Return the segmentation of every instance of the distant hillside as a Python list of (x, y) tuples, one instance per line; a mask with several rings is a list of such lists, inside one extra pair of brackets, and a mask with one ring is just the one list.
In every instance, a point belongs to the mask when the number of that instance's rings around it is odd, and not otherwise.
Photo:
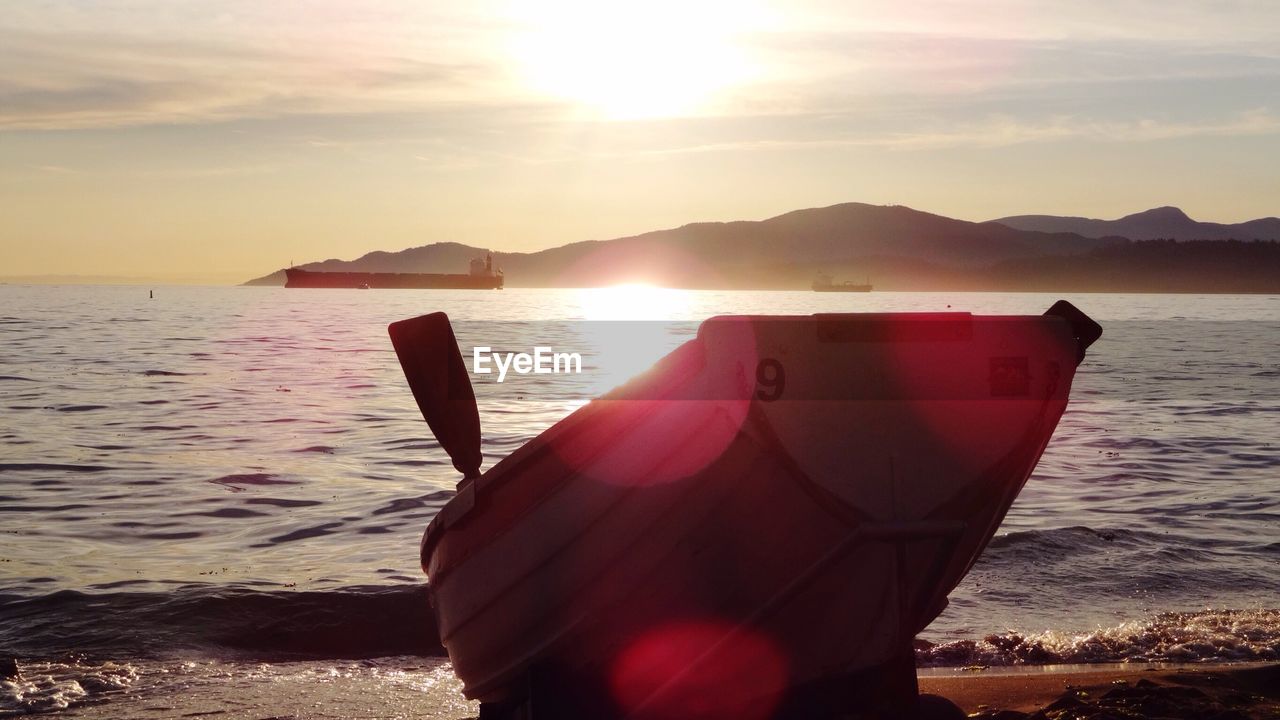
[[(986, 290), (1280, 293), (1280, 242), (1135, 242), (1116, 236), (1093, 238), (1074, 233), (1024, 230), (996, 222), (976, 223), (956, 220), (903, 207), (850, 203), (823, 208), (800, 210), (761, 221), (701, 223), (610, 240), (580, 242), (532, 253), (494, 252), (494, 263), (505, 270), (508, 287), (589, 287), (640, 281), (672, 287), (740, 289), (806, 289), (818, 272), (825, 272), (840, 280), (868, 280), (879, 290)], [(454, 243), (438, 243), (392, 253), (377, 251), (352, 261), (330, 260), (298, 266), (309, 270), (397, 272), (466, 272), (469, 261), (487, 250)], [(281, 270), (245, 284), (282, 285), (285, 279)], [(1173, 212), (1151, 211), (1168, 223), (1179, 222)], [(1169, 224), (1155, 233), (1169, 236)]]
[[(762, 221), (699, 223), (612, 240), (579, 242), (534, 253), (494, 252), (495, 263), (505, 269), (509, 286), (575, 287), (608, 285), (624, 282), (648, 282), (680, 287), (806, 287), (818, 271), (861, 276), (871, 275), (878, 281), (908, 282), (917, 277), (927, 282), (934, 266), (975, 267), (1015, 258), (1077, 254), (1118, 242), (1114, 239), (1092, 239), (1069, 234), (1028, 232), (993, 223), (972, 223), (900, 207), (850, 203), (828, 207), (795, 211)], [(469, 260), (485, 250), (453, 243), (440, 243), (392, 253), (374, 252), (352, 261), (329, 260), (298, 266), (307, 270), (411, 272), (465, 272)], [(245, 283), (253, 285), (283, 284), (283, 270)]]
[(1280, 241), (1188, 241), (1154, 240), (1131, 242), (1100, 248), (1064, 263), (1043, 258), (1006, 261), (988, 268), (979, 280), (985, 288), (1013, 291), (1129, 292), (1138, 293), (1237, 293), (1280, 294)]
[[(446, 242), (412, 248), (397, 252), (373, 251), (353, 261), (331, 259), (298, 265), (301, 269), (334, 272), (342, 271), (353, 272), (439, 272), (460, 273), (467, 272), (470, 260), (484, 254), (485, 250), (456, 243)], [(244, 285), (284, 285), (286, 280), (284, 270), (283, 269), (249, 281)]]
[(1112, 220), (1046, 215), (1028, 215), (1007, 217), (992, 221), (1020, 230), (1060, 233), (1072, 233), (1091, 238), (1118, 236), (1136, 240), (1168, 239), (1185, 240), (1280, 240), (1280, 218), (1269, 217), (1236, 224), (1224, 224), (1194, 221), (1177, 207), (1160, 207)]

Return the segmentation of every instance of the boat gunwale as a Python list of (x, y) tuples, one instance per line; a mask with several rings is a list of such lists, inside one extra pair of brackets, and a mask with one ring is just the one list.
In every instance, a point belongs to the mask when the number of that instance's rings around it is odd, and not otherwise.
[[(533, 440), (521, 446), (476, 478), (463, 480), (458, 484), (457, 493), (428, 524), (419, 543), (420, 566), (430, 581), (434, 576), (428, 570), (434, 549), (442, 534), (464, 520), (488, 494), (520, 474), (521, 468), (553, 451), (553, 442), (584, 432), (585, 424), (607, 408), (606, 402), (628, 399), (616, 396), (638, 394), (666, 385), (649, 400), (656, 403), (668, 398), (705, 366), (706, 358), (703, 336), (709, 325), (724, 322), (745, 322), (749, 323), (813, 321), (818, 342), (863, 342), (857, 341), (823, 339), (823, 326), (839, 321), (879, 323), (898, 320), (914, 323), (954, 323), (960, 320), (970, 326), (978, 322), (1050, 322), (1071, 329), (1070, 321), (1056, 315), (976, 315), (962, 311), (949, 312), (817, 313), (806, 315), (719, 315), (708, 318), (701, 323), (694, 339), (684, 342), (645, 371), (588, 403), (546, 429), (534, 440), (542, 440), (534, 446)], [(633, 419), (614, 433), (619, 435), (639, 423), (653, 411), (651, 410)], [(449, 506), (465, 495), (471, 496), (461, 510), (450, 511)], [(679, 377), (671, 378), (663, 376), (673, 365), (683, 372)], [(542, 503), (539, 498), (516, 518), (529, 514)], [(887, 338), (877, 338), (869, 342), (894, 342)], [(567, 476), (552, 487), (560, 487), (568, 480)], [(754, 407), (755, 401), (749, 397), (747, 401)], [(828, 494), (825, 490), (815, 487), (822, 494)], [(961, 340), (972, 342), (971, 337)]]

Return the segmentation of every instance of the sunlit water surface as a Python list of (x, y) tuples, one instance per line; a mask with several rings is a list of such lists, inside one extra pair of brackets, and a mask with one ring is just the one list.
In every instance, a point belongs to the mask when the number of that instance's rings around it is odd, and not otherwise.
[[(9, 691), (11, 709), (55, 691), (61, 673), (100, 676), (102, 662), (152, 668), (179, 654), (191, 662), (287, 653), (340, 658), (404, 656), (415, 651), (411, 617), (425, 612), (416, 545), (426, 523), (451, 496), (457, 474), (430, 435), (408, 391), (385, 331), (388, 322), (441, 309), (453, 317), (463, 344), (529, 352), (536, 345), (587, 349), (587, 376), (532, 375), (477, 381), (487, 467), (599, 392), (686, 339), (693, 326), (620, 325), (610, 321), (699, 320), (716, 314), (958, 310), (995, 314), (1039, 314), (1058, 296), (1026, 294), (699, 292), (648, 290), (363, 291), (161, 287), (151, 300), (145, 287), (0, 287), (0, 649), (57, 668), (34, 692)], [(920, 654), (923, 663), (1088, 661), (1094, 659), (1280, 658), (1280, 447), (1280, 298), (1265, 296), (1172, 296), (1088, 294), (1068, 298), (1106, 327), (1076, 377), (1071, 404), (1042, 460), (989, 549), (924, 637), (940, 645)], [(652, 334), (627, 358), (600, 359), (619, 327)], [(134, 683), (123, 670), (98, 687)], [(343, 623), (363, 617), (357, 633)]]

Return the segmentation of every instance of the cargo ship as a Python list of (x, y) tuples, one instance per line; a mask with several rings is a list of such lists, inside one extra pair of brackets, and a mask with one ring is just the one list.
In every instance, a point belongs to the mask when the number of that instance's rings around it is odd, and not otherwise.
[(494, 269), (492, 254), (488, 254), (485, 258), (476, 258), (471, 261), (469, 274), (405, 273), (363, 272), (332, 272), (304, 270), (290, 267), (286, 269), (286, 288), (402, 289), (502, 289), (504, 285), (504, 275), (501, 269)]
[(840, 283), (833, 283), (831, 276), (824, 274), (819, 274), (813, 282), (811, 286), (813, 291), (822, 292), (869, 292), (873, 289), (871, 283), (858, 284), (847, 281)]

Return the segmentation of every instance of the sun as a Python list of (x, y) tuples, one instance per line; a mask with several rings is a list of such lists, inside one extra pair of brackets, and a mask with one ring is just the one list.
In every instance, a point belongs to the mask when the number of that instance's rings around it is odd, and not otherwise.
[(518, 5), (516, 15), (522, 28), (513, 49), (525, 83), (535, 91), (571, 101), (601, 118), (618, 120), (647, 119), (694, 114), (708, 106), (720, 92), (749, 80), (753, 73), (751, 64), (735, 39), (753, 16), (749, 2), (650, 0), (646, 2), (610, 2), (599, 0), (546, 0)]
[(686, 319), (692, 304), (692, 293), (686, 290), (659, 287), (643, 283), (630, 283), (607, 287), (579, 289), (575, 295), (583, 319), (595, 321), (658, 321)]

